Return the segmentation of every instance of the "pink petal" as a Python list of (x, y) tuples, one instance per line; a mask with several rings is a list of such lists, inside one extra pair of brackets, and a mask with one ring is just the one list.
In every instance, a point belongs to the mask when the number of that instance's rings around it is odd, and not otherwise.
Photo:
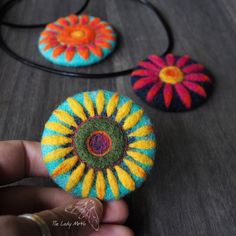
[(185, 107), (189, 109), (190, 107), (191, 109), (191, 98), (190, 94), (187, 90), (182, 84), (178, 83), (175, 85), (175, 89), (180, 98), (180, 99), (185, 106)]
[(205, 91), (203, 87), (195, 83), (190, 82), (186, 81), (183, 82), (183, 83), (187, 88), (201, 96), (206, 97), (207, 97), (206, 91)]
[(189, 55), (185, 55), (181, 57), (180, 57), (177, 62), (176, 65), (177, 67), (181, 67), (185, 66), (187, 62), (188, 62), (190, 58)]
[(167, 63), (169, 66), (173, 66), (175, 62), (175, 58), (173, 54), (167, 54), (165, 60), (166, 58)]
[(204, 66), (200, 64), (193, 64), (191, 65), (190, 65), (184, 68), (182, 71), (187, 74), (201, 72), (204, 70)]
[(160, 68), (162, 68), (166, 66), (166, 64), (164, 60), (160, 57), (155, 55), (152, 55), (147, 58)]
[(194, 82), (209, 82), (209, 83), (211, 82), (210, 78), (206, 75), (201, 73), (192, 73), (194, 74), (190, 74), (185, 76), (185, 80), (193, 81)]
[(153, 77), (159, 77), (156, 75), (158, 74), (153, 71), (138, 69), (140, 70), (136, 70), (132, 72), (132, 76), (147, 76), (150, 77), (148, 76)]
[(149, 77), (150, 78), (143, 78), (136, 81), (133, 85), (133, 89), (136, 90), (140, 89), (156, 82), (155, 81), (153, 78)]
[(157, 95), (161, 88), (163, 83), (161, 82), (157, 83), (148, 91), (147, 97), (146, 95), (146, 99), (148, 102), (152, 102), (156, 95)]
[(145, 69), (154, 71), (159, 73), (160, 71), (160, 69), (150, 62), (143, 61), (139, 63), (139, 66), (144, 68)]
[(166, 84), (163, 92), (165, 104), (166, 108), (169, 108), (173, 98), (173, 90), (172, 85), (168, 84)]

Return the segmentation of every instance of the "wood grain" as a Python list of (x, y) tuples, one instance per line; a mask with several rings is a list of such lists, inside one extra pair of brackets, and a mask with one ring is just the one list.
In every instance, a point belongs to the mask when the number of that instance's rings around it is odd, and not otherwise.
[[(143, 107), (154, 122), (158, 139), (158, 160), (151, 175), (143, 187), (131, 195), (127, 199), (130, 209), (130, 214), (128, 225), (135, 230), (136, 235), (149, 236), (202, 235), (227, 236), (236, 235), (236, 111), (235, 107), (236, 103), (236, 52), (235, 48), (236, 36), (236, 0), (182, 0), (178, 1), (174, 0), (159, 1), (153, 0), (153, 2), (163, 13), (172, 26), (175, 37), (175, 53), (181, 55), (187, 53), (208, 67), (214, 75), (216, 84), (214, 94), (206, 105), (194, 111), (181, 114), (172, 114), (154, 110), (146, 105), (133, 94), (128, 76), (121, 77), (114, 79), (72, 79), (53, 75), (29, 68), (10, 58), (0, 50), (0, 140), (18, 139), (40, 140), (41, 133), (45, 122), (53, 109), (67, 97), (79, 92), (87, 90), (95, 90), (101, 88), (119, 92), (130, 97)], [(120, 34), (120, 42), (116, 53), (100, 64), (81, 70), (85, 72), (108, 72), (131, 67), (151, 53), (161, 53), (167, 44), (165, 32), (160, 24), (149, 10), (133, 1), (103, 0), (105, 1), (92, 1), (87, 10), (89, 14), (99, 16), (111, 22)], [(80, 5), (77, 0), (65, 1), (32, 0), (22, 2), (8, 15), (8, 19), (14, 22), (22, 23), (48, 21), (75, 11)], [(16, 30), (4, 28), (4, 35), (9, 45), (22, 55), (43, 64), (52, 66), (39, 55), (37, 48), (37, 41), (40, 30)], [(27, 183), (49, 184), (43, 180), (31, 180)]]

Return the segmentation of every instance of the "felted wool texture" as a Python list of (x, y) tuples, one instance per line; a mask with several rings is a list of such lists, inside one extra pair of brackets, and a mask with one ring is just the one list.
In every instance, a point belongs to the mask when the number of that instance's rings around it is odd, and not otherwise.
[(97, 17), (82, 15), (78, 16), (74, 15), (70, 15), (70, 16), (58, 19), (56, 22), (48, 24), (44, 30), (40, 35), (38, 46), (40, 52), (46, 59), (55, 64), (68, 67), (85, 67), (99, 62), (104, 59), (113, 52), (116, 46), (117, 38), (116, 34), (111, 25)]
[(131, 76), (131, 81), (134, 92), (143, 100), (150, 105), (158, 109), (171, 112), (182, 112), (191, 110), (198, 107), (207, 101), (213, 90), (213, 79), (207, 69), (203, 65), (199, 64), (193, 60), (187, 55), (181, 56), (174, 56), (173, 54), (169, 54), (161, 57), (156, 55), (152, 55), (139, 63), (137, 68), (133, 72)]
[[(128, 98), (119, 94), (103, 90), (81, 93), (69, 98), (59, 106), (52, 114), (46, 124), (41, 140), (43, 159), (48, 170), (53, 179), (59, 186), (77, 197), (95, 197), (106, 201), (121, 198), (138, 188), (145, 180), (153, 165), (156, 151), (156, 140), (152, 123), (141, 107), (134, 103)], [(86, 146), (88, 138), (96, 131), (102, 131), (109, 135), (112, 141), (112, 146), (109, 152), (104, 154), (104, 156), (96, 156), (92, 154)]]

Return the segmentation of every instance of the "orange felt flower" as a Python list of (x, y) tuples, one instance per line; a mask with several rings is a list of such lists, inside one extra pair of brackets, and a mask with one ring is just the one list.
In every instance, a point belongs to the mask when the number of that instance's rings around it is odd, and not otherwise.
[(109, 25), (109, 24), (96, 17), (91, 17), (87, 15), (75, 16), (77, 15), (71, 15), (64, 18), (60, 18), (54, 23), (48, 24), (45, 30), (41, 34), (40, 44), (45, 44), (44, 51), (51, 49), (53, 49), (52, 57), (56, 58), (65, 52), (65, 58), (69, 63), (73, 58), (77, 52), (84, 60), (88, 60), (91, 54), (92, 53), (101, 59), (103, 56), (103, 49), (108, 49), (112, 48), (112, 42), (116, 40), (116, 37), (114, 32)]

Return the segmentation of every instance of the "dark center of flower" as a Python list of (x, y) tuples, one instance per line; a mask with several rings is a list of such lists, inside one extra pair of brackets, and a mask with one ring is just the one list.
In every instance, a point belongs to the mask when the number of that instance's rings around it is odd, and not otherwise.
[(163, 68), (160, 72), (159, 76), (162, 81), (166, 83), (175, 84), (181, 82), (184, 78), (184, 74), (178, 67), (174, 66), (170, 66)]
[(112, 143), (112, 141), (109, 135), (104, 131), (94, 131), (87, 139), (86, 144), (89, 151), (89, 152), (95, 156), (102, 157), (108, 153), (111, 149)]

